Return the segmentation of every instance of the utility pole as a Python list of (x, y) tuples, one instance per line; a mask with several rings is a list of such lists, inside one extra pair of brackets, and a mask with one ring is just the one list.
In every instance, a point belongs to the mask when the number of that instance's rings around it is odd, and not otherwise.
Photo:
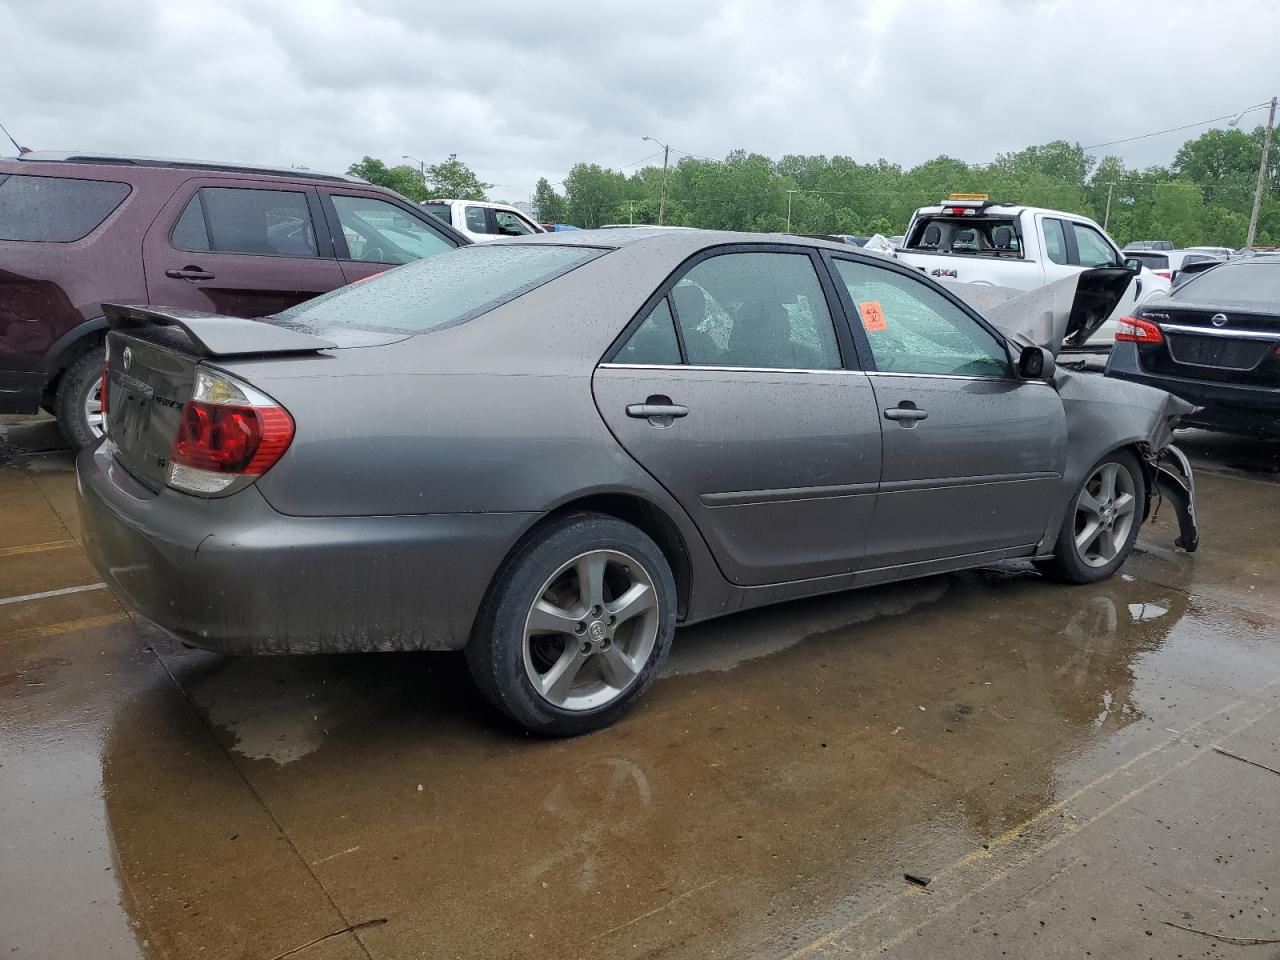
[(1108, 192), (1104, 216), (1103, 230), (1106, 232), (1109, 224), (1109, 215), (1112, 199), (1112, 195), (1115, 184), (1115, 182), (1108, 182)]
[(792, 198), (794, 194), (801, 191), (795, 190), (787, 190), (787, 215), (786, 232), (790, 234), (792, 226)]
[(646, 136), (641, 139), (645, 141), (650, 141), (663, 147), (663, 157), (664, 155), (660, 197), (660, 206), (657, 224), (662, 225), (664, 221), (665, 207), (665, 201), (667, 185), (667, 178), (669, 155), (669, 146), (649, 136)]
[(1270, 101), (1270, 112), (1264, 142), (1246, 241), (1246, 247), (1253, 247), (1256, 237), (1256, 231), (1264, 189), (1268, 165), (1269, 153), (1276, 116), (1277, 98), (1273, 96)]

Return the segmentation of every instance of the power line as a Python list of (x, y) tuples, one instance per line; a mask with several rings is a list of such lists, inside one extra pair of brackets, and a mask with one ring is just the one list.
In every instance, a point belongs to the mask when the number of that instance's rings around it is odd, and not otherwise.
[(1146, 134), (1105, 142), (1083, 147), (1086, 151), (1119, 144), (1127, 143), (1189, 129), (1225, 120), (1229, 120), (1246, 112), (1268, 106), (1271, 102), (1267, 101), (1260, 104), (1256, 104), (1246, 108), (1242, 111), (1237, 111), (1226, 115)]

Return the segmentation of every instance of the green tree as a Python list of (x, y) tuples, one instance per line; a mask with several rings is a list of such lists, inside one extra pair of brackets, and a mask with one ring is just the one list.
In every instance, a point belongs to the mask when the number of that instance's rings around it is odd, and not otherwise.
[(360, 162), (352, 164), (347, 171), (348, 175), (357, 176), (371, 183), (388, 188), (415, 202), (420, 202), (428, 198), (428, 190), (420, 169), (406, 165), (399, 165), (388, 168), (383, 161), (366, 155)]
[(480, 181), (476, 174), (463, 162), (458, 159), (456, 154), (450, 154), (446, 161), (426, 167), (426, 180), (430, 188), (430, 198), (439, 198), (473, 200), (487, 200), (486, 193), (494, 184)]
[(569, 222), (590, 229), (611, 221), (616, 215), (619, 204), (625, 197), (626, 177), (621, 173), (603, 168), (596, 164), (576, 164), (564, 181), (566, 190), (567, 216)]
[(560, 223), (565, 222), (567, 208), (565, 198), (556, 192), (547, 179), (544, 177), (539, 179), (535, 187), (533, 202), (537, 217), (543, 222)]

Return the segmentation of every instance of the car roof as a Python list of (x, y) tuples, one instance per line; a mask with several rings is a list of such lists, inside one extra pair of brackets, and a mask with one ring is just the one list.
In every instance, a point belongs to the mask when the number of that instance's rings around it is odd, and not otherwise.
[(232, 173), (263, 174), (301, 179), (336, 181), (368, 185), (368, 181), (356, 176), (301, 169), (233, 163), (228, 162), (67, 151), (38, 151), (24, 153), (16, 159), (21, 162), (140, 167), (149, 167)]
[(654, 226), (630, 227), (554, 232), (499, 239), (491, 243), (510, 244), (560, 244), (574, 246), (591, 246), (614, 249), (643, 245), (651, 249), (680, 250), (692, 253), (705, 248), (727, 245), (788, 245), (830, 249), (846, 254), (860, 253), (867, 256), (867, 251), (845, 243), (798, 235), (710, 230), (695, 228), (674, 229)]

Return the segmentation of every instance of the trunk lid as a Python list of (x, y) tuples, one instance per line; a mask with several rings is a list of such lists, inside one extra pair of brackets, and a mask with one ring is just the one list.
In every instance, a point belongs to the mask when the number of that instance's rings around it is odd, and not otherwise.
[(1275, 354), (1280, 345), (1280, 313), (1262, 308), (1235, 306), (1223, 308), (1197, 303), (1168, 300), (1147, 305), (1138, 314), (1159, 325), (1165, 341), (1139, 351), (1140, 364), (1150, 372), (1188, 378), (1270, 387), (1280, 386), (1280, 358)]
[(155, 491), (165, 486), (170, 454), (186, 402), (191, 398), (198, 365), (208, 359), (312, 354), (336, 346), (330, 341), (274, 323), (193, 312), (106, 304), (103, 308), (111, 328), (107, 341), (105, 430), (116, 460), (138, 480)]

